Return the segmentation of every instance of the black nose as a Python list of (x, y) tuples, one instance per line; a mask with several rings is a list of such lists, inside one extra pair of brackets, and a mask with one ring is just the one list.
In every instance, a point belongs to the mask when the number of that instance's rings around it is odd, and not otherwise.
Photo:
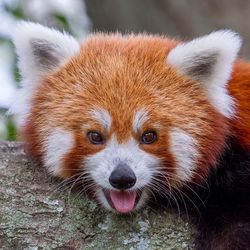
[(109, 178), (109, 181), (112, 186), (118, 189), (127, 189), (133, 187), (136, 181), (136, 177), (134, 173), (130, 167), (128, 165), (124, 164), (119, 164), (112, 172)]

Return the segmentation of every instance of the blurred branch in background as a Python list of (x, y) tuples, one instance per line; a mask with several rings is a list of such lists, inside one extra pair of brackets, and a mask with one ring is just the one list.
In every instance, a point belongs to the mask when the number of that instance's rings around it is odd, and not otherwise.
[(10, 39), (12, 30), (12, 28), (18, 20), (27, 20), (42, 23), (48, 26), (56, 27), (60, 30), (64, 30), (72, 34), (82, 40), (89, 32), (91, 27), (90, 21), (86, 13), (85, 6), (85, 2), (82, 0), (0, 0), (0, 18), (1, 22), (0, 27), (0, 139), (11, 140), (16, 140), (16, 133), (15, 118), (11, 116), (6, 116), (6, 112), (15, 99), (16, 94), (20, 79), (17, 68), (16, 59), (13, 46)]
[(204, 1), (196, 0), (128, 0), (85, 0), (88, 15), (93, 23), (93, 30), (109, 31), (136, 32), (144, 32), (157, 33), (184, 39), (188, 39), (203, 35), (218, 29), (232, 29), (239, 33), (244, 39), (241, 55), (250, 59), (250, 31), (249, 27), (250, 19), (250, 1), (242, 0), (208, 0)]

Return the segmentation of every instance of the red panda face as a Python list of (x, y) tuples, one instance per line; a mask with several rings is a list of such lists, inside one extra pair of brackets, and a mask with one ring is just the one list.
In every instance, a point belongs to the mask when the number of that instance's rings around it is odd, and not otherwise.
[[(227, 133), (227, 119), (233, 111), (231, 98), (228, 96), (224, 81), (230, 76), (230, 67), (238, 48), (236, 43), (234, 54), (230, 56), (220, 48), (213, 49), (202, 46), (199, 41), (194, 51), (192, 42), (182, 45), (175, 41), (160, 37), (143, 36), (97, 35), (92, 36), (79, 47), (73, 38), (57, 32), (56, 37), (48, 41), (44, 38), (29, 38), (34, 65), (40, 70), (32, 75), (22, 60), (23, 47), (16, 45), (20, 55), (20, 68), (26, 78), (31, 78), (24, 85), (22, 94), (26, 97), (19, 100), (26, 107), (20, 112), (23, 117), (24, 137), (29, 153), (37, 157), (48, 169), (52, 174), (70, 179), (74, 174), (82, 183), (83, 189), (105, 207), (123, 213), (131, 212), (145, 205), (153, 192), (159, 192), (167, 196), (172, 188), (180, 188), (193, 181), (200, 182), (205, 178), (210, 167), (215, 165), (217, 157), (224, 147)], [(213, 39), (217, 40), (224, 36), (228, 39), (238, 41), (233, 33), (221, 32), (224, 34), (213, 34)], [(34, 24), (22, 24), (37, 29), (41, 29), (50, 39), (54, 31)], [(183, 61), (173, 56), (183, 53)], [(64, 49), (68, 42), (73, 51)], [(31, 86), (30, 80), (37, 82), (35, 87)], [(224, 74), (217, 70), (220, 66)], [(210, 80), (212, 87), (208, 87)]]

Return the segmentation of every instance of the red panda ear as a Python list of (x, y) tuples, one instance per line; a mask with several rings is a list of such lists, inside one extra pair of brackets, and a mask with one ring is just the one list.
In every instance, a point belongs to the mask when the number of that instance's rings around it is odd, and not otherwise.
[(40, 25), (40, 24), (22, 21), (18, 23), (13, 33), (13, 42), (16, 48), (16, 51), (19, 58), (19, 66), (20, 72), (23, 78), (29, 80), (33, 82), (32, 84), (41, 77), (65, 62), (71, 56), (79, 51), (79, 45), (77, 41), (71, 36), (65, 33), (62, 33), (56, 30)]
[(21, 88), (15, 101), (10, 108), (9, 113), (14, 113), (18, 115), (19, 123), (23, 124), (30, 108), (30, 100), (36, 87), (39, 83), (41, 78), (42, 77), (61, 65), (65, 63), (68, 59), (80, 50), (80, 46), (76, 40), (71, 36), (53, 29), (45, 27), (39, 24), (23, 21), (18, 24), (13, 32), (13, 42), (16, 48), (16, 52), (19, 58), (18, 66), (22, 77)]
[(228, 95), (226, 85), (231, 75), (233, 64), (241, 45), (241, 38), (235, 33), (229, 30), (220, 30), (222, 31), (217, 31), (210, 34), (179, 45), (170, 51), (167, 57), (167, 62), (178, 70), (182, 74), (190, 77), (200, 82), (207, 93), (209, 100), (215, 107), (220, 112), (226, 117), (230, 117), (234, 114), (233, 102), (230, 96)]

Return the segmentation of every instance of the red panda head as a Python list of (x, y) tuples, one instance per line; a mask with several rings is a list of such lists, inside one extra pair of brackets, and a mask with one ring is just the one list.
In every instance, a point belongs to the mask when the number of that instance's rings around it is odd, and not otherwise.
[(232, 66), (240, 46), (240, 38), (232, 31), (219, 31), (183, 44), (165, 37), (144, 35), (96, 34), (89, 36), (81, 45), (69, 35), (32, 23), (20, 23), (14, 34), (14, 41), (19, 57), (19, 66), (23, 79), (19, 97), (11, 110), (19, 114), (27, 147), (29, 153), (37, 157), (52, 174), (68, 179), (74, 175), (82, 182), (83, 188), (107, 209), (114, 209), (119, 212), (130, 212), (139, 208), (147, 202), (152, 192), (159, 192), (165, 195), (173, 188), (180, 188), (191, 182), (202, 182), (224, 148), (228, 129), (227, 121), (233, 116), (234, 110), (233, 101), (228, 94), (226, 84), (230, 77)]

